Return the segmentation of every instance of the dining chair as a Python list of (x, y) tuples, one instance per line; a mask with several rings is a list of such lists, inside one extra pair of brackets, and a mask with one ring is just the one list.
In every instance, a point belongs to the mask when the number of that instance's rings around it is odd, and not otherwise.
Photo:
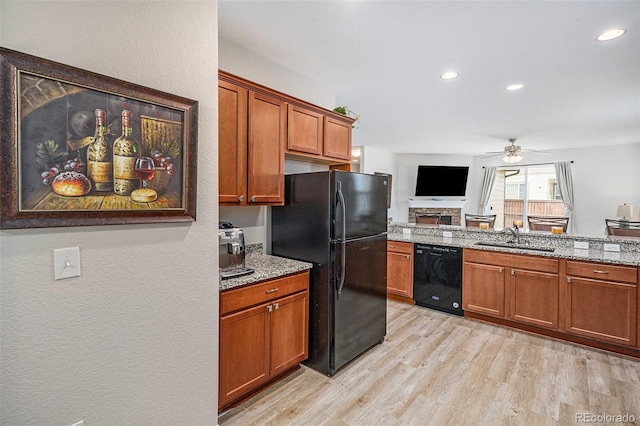
[(494, 228), (495, 218), (496, 220), (496, 215), (485, 215), (465, 214), (465, 227), (480, 227), (480, 223), (488, 223), (488, 228), (490, 229)]
[(605, 219), (607, 230), (607, 235), (618, 236), (640, 237), (640, 221), (617, 220), (615, 219)]
[(416, 214), (416, 223), (419, 224), (439, 224), (440, 222), (441, 213), (432, 213), (430, 214)]
[(549, 216), (527, 215), (528, 227), (529, 231), (544, 231), (551, 232), (553, 227), (562, 227), (564, 233), (566, 232), (568, 227), (569, 217), (557, 216)]

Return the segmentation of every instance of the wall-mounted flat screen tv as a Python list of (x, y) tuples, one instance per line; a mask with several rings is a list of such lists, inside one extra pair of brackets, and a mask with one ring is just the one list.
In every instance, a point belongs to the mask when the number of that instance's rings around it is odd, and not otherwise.
[(415, 196), (465, 196), (469, 167), (467, 166), (433, 166), (419, 165), (418, 169)]

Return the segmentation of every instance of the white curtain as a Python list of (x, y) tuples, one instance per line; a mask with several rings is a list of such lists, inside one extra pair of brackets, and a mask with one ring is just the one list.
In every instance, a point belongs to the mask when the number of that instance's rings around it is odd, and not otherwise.
[(569, 221), (567, 231), (569, 234), (574, 232), (573, 214), (574, 206), (574, 194), (571, 167), (571, 162), (558, 162), (554, 163), (556, 175), (559, 191), (565, 207), (565, 216), (569, 217)]
[(484, 176), (482, 185), (482, 189), (480, 197), (478, 210), (478, 214), (482, 215), (486, 215), (490, 214), (490, 198), (493, 187), (495, 181), (496, 175), (498, 168), (497, 166), (486, 166), (484, 172)]

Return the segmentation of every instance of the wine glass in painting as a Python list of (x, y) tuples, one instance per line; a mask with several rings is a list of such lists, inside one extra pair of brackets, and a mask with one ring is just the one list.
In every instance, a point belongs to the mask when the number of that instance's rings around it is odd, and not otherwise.
[(152, 158), (148, 157), (140, 157), (136, 159), (135, 166), (135, 174), (140, 180), (142, 184), (142, 188), (147, 188), (147, 181), (153, 179), (155, 172), (154, 163)]

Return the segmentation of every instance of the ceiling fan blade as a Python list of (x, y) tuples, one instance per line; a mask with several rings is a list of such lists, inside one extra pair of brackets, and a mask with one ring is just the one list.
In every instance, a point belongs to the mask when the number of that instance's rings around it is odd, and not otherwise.
[(546, 154), (550, 154), (550, 152), (546, 151), (542, 151), (531, 149), (523, 149), (519, 152), (526, 153), (535, 153)]
[(489, 155), (482, 156), (481, 159), (483, 159), (493, 157), (500, 155), (505, 155), (505, 153), (503, 152), (496, 152), (494, 153), (486, 153)]

